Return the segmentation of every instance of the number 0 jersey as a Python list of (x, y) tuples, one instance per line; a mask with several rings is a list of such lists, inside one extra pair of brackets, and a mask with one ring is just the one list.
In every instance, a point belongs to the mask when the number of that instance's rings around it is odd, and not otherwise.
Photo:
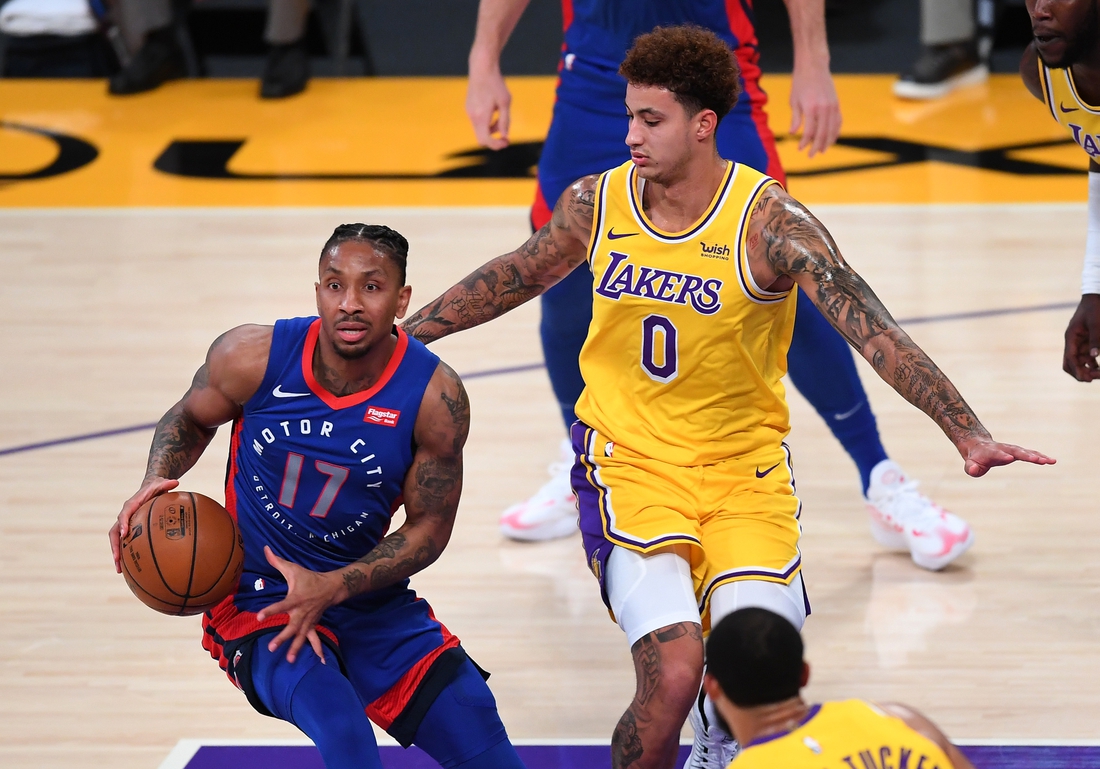
[(757, 740), (746, 746), (730, 765), (730, 769), (746, 769), (782, 767), (786, 769), (851, 769), (855, 767), (905, 767), (909, 769), (953, 769), (953, 764), (937, 744), (912, 728), (901, 719), (886, 713), (870, 703), (858, 699), (814, 705), (803, 723), (790, 732)]
[(643, 184), (630, 161), (600, 176), (588, 257), (594, 275), (593, 318), (579, 362), (586, 387), (575, 408), (579, 419), (609, 440), (643, 455), (682, 467), (710, 464), (768, 447), (778, 447), (789, 431), (789, 414), (782, 382), (795, 314), (794, 291), (775, 293), (756, 286), (747, 264), (746, 243), (749, 215), (762, 192), (776, 181), (746, 166), (729, 162), (725, 176), (703, 217), (683, 233), (664, 233), (650, 222), (642, 207)]
[[(413, 457), (413, 431), (423, 394), (440, 360), (419, 342), (398, 329), (396, 349), (376, 384), (368, 390), (340, 397), (325, 390), (313, 377), (312, 362), (321, 322), (315, 317), (276, 321), (267, 370), (259, 390), (246, 404), (233, 429), (226, 488), (226, 507), (237, 519), (244, 541), (245, 565), (235, 602), (238, 609), (253, 612), (285, 596), (286, 586), (280, 573), (267, 563), (262, 547), (268, 544), (277, 555), (313, 571), (330, 571), (352, 563), (371, 551), (388, 530), (393, 513), (401, 503), (402, 487)], [(383, 590), (362, 594), (349, 602), (367, 607), (384, 603), (407, 588), (407, 580)]]
[(1040, 59), (1038, 65), (1044, 100), (1055, 120), (1069, 130), (1074, 140), (1089, 156), (1093, 161), (1100, 163), (1100, 107), (1088, 105), (1079, 95), (1070, 69), (1054, 69), (1046, 67)]

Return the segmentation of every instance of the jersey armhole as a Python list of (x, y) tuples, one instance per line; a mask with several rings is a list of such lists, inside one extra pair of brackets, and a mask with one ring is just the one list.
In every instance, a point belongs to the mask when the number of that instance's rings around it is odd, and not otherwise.
[(755, 279), (752, 275), (747, 250), (747, 235), (753, 210), (765, 191), (774, 185), (782, 186), (776, 179), (763, 175), (756, 188), (748, 197), (741, 215), (738, 231), (737, 250), (737, 274), (743, 292), (750, 301), (759, 304), (772, 304), (786, 299), (794, 289), (794, 286), (784, 291), (777, 292), (769, 291), (757, 285)]
[(590, 267), (594, 264), (595, 252), (600, 239), (604, 214), (606, 206), (605, 202), (608, 177), (611, 171), (605, 171), (600, 176), (597, 182), (593, 220), (587, 252), (587, 260)]
[(1038, 70), (1040, 85), (1043, 95), (1044, 102), (1050, 111), (1056, 122), (1058, 122), (1058, 118), (1053, 101), (1052, 88), (1050, 81), (1050, 71), (1045, 66), (1037, 54), (1036, 59)]
[(281, 330), (285, 334), (288, 325), (298, 319), (277, 319), (272, 328), (271, 345), (269, 349), (267, 362), (263, 379), (256, 391), (242, 406), (242, 415), (250, 411), (258, 400), (263, 398), (263, 394), (273, 388), (282, 370), (274, 370), (276, 357), (277, 341)]

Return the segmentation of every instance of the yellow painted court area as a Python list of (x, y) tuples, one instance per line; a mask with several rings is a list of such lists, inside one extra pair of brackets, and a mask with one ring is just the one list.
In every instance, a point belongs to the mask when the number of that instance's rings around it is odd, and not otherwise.
[[(261, 101), (253, 80), (191, 80), (172, 83), (146, 95), (109, 98), (103, 81), (0, 81), (0, 207), (107, 206), (384, 206), (525, 205), (531, 202), (537, 144), (511, 154), (506, 179), (483, 169), (479, 178), (437, 178), (485, 164), (464, 113), (465, 80), (458, 78), (314, 80), (304, 95), (281, 101)], [(808, 203), (1074, 202), (1086, 199), (1086, 157), (1014, 75), (996, 75), (987, 83), (930, 103), (904, 102), (890, 94), (891, 76), (850, 75), (835, 78), (845, 119), (840, 144), (812, 161), (797, 151), (796, 141), (786, 138), (790, 76), (766, 76), (763, 85), (770, 95), (769, 113), (793, 194)], [(553, 77), (511, 78), (513, 97), (512, 143), (540, 143), (550, 122), (554, 85)], [(75, 168), (50, 176), (43, 169), (67, 162)], [(65, 147), (43, 131), (67, 137)]]

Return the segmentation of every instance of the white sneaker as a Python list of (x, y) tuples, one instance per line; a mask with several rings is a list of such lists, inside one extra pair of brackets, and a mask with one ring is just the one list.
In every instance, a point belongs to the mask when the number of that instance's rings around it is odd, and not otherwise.
[(702, 694), (696, 700), (689, 714), (689, 722), (694, 732), (694, 737), (691, 752), (683, 769), (726, 769), (740, 751), (740, 745), (716, 724), (710, 724), (702, 711), (703, 698)]
[(943, 568), (970, 548), (974, 540), (973, 532), (964, 520), (940, 507), (918, 491), (918, 482), (907, 478), (899, 465), (891, 460), (883, 460), (873, 470), (866, 498), (873, 536), (878, 543), (889, 548), (909, 551), (914, 562), (920, 567), (935, 571)]
[(555, 539), (569, 536), (579, 530), (577, 501), (570, 484), (570, 473), (574, 459), (571, 443), (567, 440), (562, 440), (560, 460), (551, 464), (548, 469), (551, 478), (529, 499), (511, 506), (504, 511), (500, 520), (500, 528), (503, 535), (513, 540), (536, 541)]

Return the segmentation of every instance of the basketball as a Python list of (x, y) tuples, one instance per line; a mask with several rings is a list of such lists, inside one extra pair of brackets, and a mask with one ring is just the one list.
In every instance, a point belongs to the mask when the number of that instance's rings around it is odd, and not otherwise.
[(209, 497), (191, 492), (171, 492), (156, 497), (133, 514), (128, 535), (121, 543), (121, 561), (123, 574), (130, 589), (144, 604), (161, 613), (172, 615), (194, 615), (210, 609), (232, 593), (237, 586), (243, 566), (243, 542), (236, 523), (224, 507)]

